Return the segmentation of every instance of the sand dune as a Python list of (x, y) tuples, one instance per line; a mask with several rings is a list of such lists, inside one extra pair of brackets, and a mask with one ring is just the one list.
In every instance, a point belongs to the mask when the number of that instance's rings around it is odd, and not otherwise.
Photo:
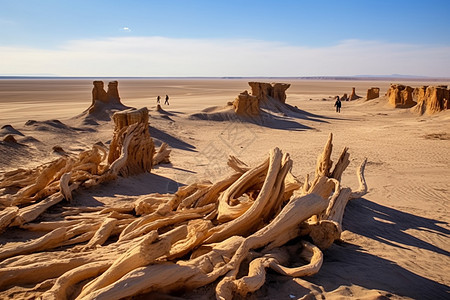
[[(298, 299), (304, 297), (334, 299), (448, 299), (450, 290), (448, 273), (450, 269), (450, 182), (448, 172), (450, 165), (450, 111), (420, 116), (407, 109), (395, 109), (389, 106), (385, 96), (368, 101), (364, 98), (353, 101), (344, 101), (340, 115), (334, 111), (334, 96), (350, 93), (353, 86), (361, 96), (372, 86), (380, 87), (380, 95), (384, 95), (390, 82), (378, 81), (332, 81), (292, 80), (287, 95), (288, 111), (265, 107), (261, 120), (247, 120), (237, 117), (227, 103), (248, 87), (246, 79), (227, 79), (191, 80), (187, 79), (149, 80), (119, 80), (120, 96), (125, 107), (149, 107), (150, 133), (158, 147), (164, 141), (172, 148), (171, 164), (157, 166), (151, 173), (125, 178), (86, 190), (76, 192), (73, 202), (53, 207), (43, 219), (50, 220), (58, 215), (65, 206), (113, 206), (146, 194), (174, 192), (180, 186), (206, 178), (214, 183), (227, 172), (226, 157), (233, 154), (252, 165), (257, 164), (271, 148), (278, 147), (289, 153), (294, 162), (293, 174), (301, 180), (305, 178), (304, 170), (314, 170), (317, 156), (331, 131), (334, 136), (336, 153), (346, 145), (350, 148), (351, 164), (342, 184), (353, 187), (359, 185), (352, 172), (358, 163), (367, 156), (366, 177), (369, 188), (369, 194), (349, 202), (344, 216), (342, 240), (325, 251), (325, 260), (319, 273), (310, 277), (292, 278), (269, 272), (264, 287), (247, 297), (251, 299)], [(108, 146), (111, 141), (113, 126), (108, 119), (113, 111), (92, 116), (82, 112), (91, 104), (91, 80), (0, 80), (0, 176), (8, 170), (33, 167), (61, 157), (53, 148), (59, 145), (65, 152), (76, 155), (99, 141)], [(47, 288), (44, 283), (41, 287), (13, 285), (0, 292), (1, 297), (11, 296), (17, 298), (27, 295), (36, 295)], [(17, 228), (0, 234), (0, 245), (36, 238)], [(190, 299), (209, 299), (215, 297), (214, 285), (173, 295)], [(170, 95), (170, 104), (156, 108), (156, 95)], [(17, 145), (3, 141), (8, 134), (17, 139)], [(427, 82), (401, 82), (413, 86), (421, 86)]]

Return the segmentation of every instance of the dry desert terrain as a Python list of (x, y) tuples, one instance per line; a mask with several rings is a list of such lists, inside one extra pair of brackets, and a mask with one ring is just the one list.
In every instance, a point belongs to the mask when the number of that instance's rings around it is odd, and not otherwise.
[[(313, 276), (296, 278), (268, 271), (264, 286), (246, 297), (250, 299), (428, 299), (450, 299), (450, 174), (450, 109), (431, 115), (416, 115), (409, 109), (392, 108), (385, 97), (390, 81), (269, 79), (118, 79), (121, 102), (128, 107), (149, 108), (150, 133), (157, 147), (164, 141), (171, 148), (170, 163), (157, 165), (148, 173), (132, 176), (75, 191), (72, 201), (58, 204), (41, 217), (48, 222), (65, 207), (93, 207), (113, 205), (151, 193), (174, 193), (180, 187), (206, 179), (215, 183), (230, 172), (227, 162), (228, 155), (234, 155), (251, 166), (258, 165), (275, 146), (289, 154), (293, 162), (292, 174), (303, 182), (307, 174), (313, 178), (317, 158), (329, 135), (333, 134), (333, 162), (338, 159), (339, 151), (346, 146), (350, 154), (350, 165), (344, 173), (341, 184), (357, 189), (358, 185), (355, 170), (366, 157), (365, 177), (369, 192), (362, 197), (350, 201), (345, 210), (341, 239), (323, 252), (324, 260), (320, 271)], [(62, 154), (53, 148), (59, 145), (66, 154), (74, 155), (91, 148), (97, 141), (109, 146), (112, 138), (114, 123), (105, 119), (87, 122), (83, 113), (91, 103), (92, 79), (0, 79), (0, 175), (19, 168), (32, 168), (59, 158)], [(278, 113), (269, 114), (260, 122), (245, 121), (220, 112), (242, 92), (249, 89), (247, 81), (280, 82), (290, 83), (285, 102), (301, 111), (294, 115)], [(37, 287), (39, 280), (31, 284), (4, 284), (0, 290), (0, 298), (35, 298), (51, 287), (51, 283)], [(0, 236), (0, 249), (38, 238), (40, 233), (9, 227)], [(165, 298), (209, 299), (215, 297), (214, 283), (205, 287), (175, 293)], [(362, 99), (343, 102), (340, 114), (334, 111), (334, 96), (350, 92), (353, 86)], [(381, 97), (367, 101), (365, 95), (369, 87), (379, 87)], [(449, 84), (444, 82), (396, 81), (411, 86)], [(55, 264), (61, 252), (72, 251), (70, 247), (60, 247), (54, 251)], [(0, 269), (7, 268), (12, 258), (0, 260)], [(163, 296), (159, 294), (144, 294), (134, 298), (143, 299)], [(3, 139), (12, 134), (18, 143), (11, 144)], [(156, 110), (156, 98), (160, 94), (162, 111)], [(170, 105), (163, 105), (166, 93), (170, 98)], [(110, 79), (95, 78), (107, 83)]]

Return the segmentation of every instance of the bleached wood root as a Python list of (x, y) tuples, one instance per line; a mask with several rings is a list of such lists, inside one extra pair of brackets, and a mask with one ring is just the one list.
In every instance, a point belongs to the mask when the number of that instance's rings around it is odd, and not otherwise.
[(19, 211), (19, 208), (16, 206), (12, 206), (6, 208), (1, 211), (0, 212), (0, 233), (2, 233), (12, 222), (17, 215)]
[(330, 175), (330, 177), (334, 178), (339, 181), (341, 180), (342, 174), (348, 166), (350, 163), (348, 149), (347, 147), (344, 147), (336, 164), (333, 170)]
[(229, 187), (234, 182), (240, 177), (241, 177), (242, 173), (235, 173), (230, 176), (215, 183), (211, 186), (208, 189), (208, 190), (205, 195), (199, 198), (195, 206), (200, 207), (211, 203), (215, 203), (219, 196), (219, 194)]
[(67, 228), (58, 228), (43, 236), (42, 237), (32, 241), (23, 243), (9, 247), (7, 245), (1, 248), (0, 249), (0, 260), (17, 255), (24, 254), (50, 249), (59, 244), (66, 239)]
[(106, 218), (101, 225), (99, 229), (95, 232), (94, 236), (90, 239), (89, 243), (85, 246), (85, 249), (93, 248), (97, 245), (101, 245), (106, 242), (106, 241), (110, 236), (114, 229), (117, 223), (117, 219), (113, 218)]
[(65, 220), (63, 221), (42, 222), (36, 223), (26, 223), (20, 226), (20, 228), (31, 231), (46, 231), (48, 232), (58, 228), (71, 226), (79, 223), (79, 221), (75, 220), (67, 221)]
[(15, 285), (31, 284), (39, 282), (49, 278), (55, 278), (70, 270), (89, 263), (90, 259), (85, 257), (78, 257), (76, 258), (60, 259), (56, 261), (50, 260), (24, 265), (0, 268), (0, 290), (10, 286)]
[(319, 213), (325, 209), (327, 205), (327, 200), (315, 194), (310, 194), (297, 198), (293, 198), (273, 220), (271, 223), (248, 237), (239, 248), (236, 252), (229, 264), (233, 270), (238, 270), (240, 264), (250, 250), (262, 247), (277, 239), (278, 235), (285, 231), (288, 231), (292, 228), (296, 227), (311, 216)]
[[(30, 284), (54, 277), (59, 277), (52, 288), (41, 298), (60, 299), (73, 296), (72, 285), (78, 292), (86, 279), (93, 278), (84, 287), (77, 299), (105, 299), (131, 297), (136, 294), (155, 291), (165, 293), (182, 289), (191, 289), (209, 284), (224, 276), (217, 286), (217, 297), (227, 299), (238, 293), (244, 296), (257, 290), (264, 284), (267, 267), (288, 276), (307, 276), (318, 272), (323, 261), (323, 255), (319, 248), (326, 249), (339, 237), (342, 230), (342, 219), (346, 204), (354, 196), (361, 196), (367, 192), (364, 174), (364, 161), (356, 172), (361, 186), (359, 191), (353, 192), (348, 188), (341, 188), (340, 179), (349, 161), (347, 147), (343, 150), (333, 170), (331, 160), (332, 134), (329, 138), (323, 152), (318, 158), (315, 177), (311, 184), (307, 177), (302, 189), (297, 179), (291, 174), (292, 162), (288, 154), (283, 154), (276, 147), (262, 164), (253, 168), (236, 158), (229, 159), (229, 164), (236, 172), (216, 183), (201, 182), (182, 187), (173, 195), (153, 194), (141, 197), (128, 197), (128, 205), (115, 208), (69, 208), (58, 216), (66, 219), (58, 222), (29, 223), (42, 213), (55, 197), (70, 199), (74, 185), (87, 186), (109, 180), (121, 172), (129, 158), (139, 162), (143, 154), (132, 149), (144, 132), (140, 123), (128, 124), (116, 132), (122, 138), (113, 143), (125, 162), (118, 157), (110, 166), (99, 164), (106, 159), (106, 152), (94, 149), (77, 160), (71, 159), (54, 175), (55, 179), (41, 191), (27, 198), (36, 199), (47, 193), (54, 193), (30, 209), (20, 208), (13, 222), (28, 230), (51, 231), (39, 239), (25, 243), (7, 245), (0, 249), (0, 288), (14, 284)], [(287, 265), (295, 247), (303, 247), (302, 255), (309, 263), (304, 266), (292, 268)], [(61, 246), (88, 242), (87, 246), (75, 246), (69, 251), (56, 251), (59, 264), (52, 260), (56, 255), (49, 252), (33, 253)], [(315, 245), (304, 242), (286, 246), (287, 242), (306, 235)], [(237, 278), (242, 269), (243, 261), (251, 261), (248, 275)], [(227, 210), (233, 210), (246, 201), (251, 205), (238, 213), (227, 214)], [(100, 247), (112, 235), (120, 235), (119, 240)], [(138, 165), (134, 165), (125, 171), (132, 172)], [(225, 214), (218, 213), (220, 203)], [(11, 177), (25, 173), (17, 171)], [(189, 255), (190, 260), (179, 260)], [(35, 177), (39, 172), (29, 172)]]
[(318, 273), (323, 263), (323, 254), (321, 250), (315, 245), (305, 241), (302, 241), (303, 250), (300, 256), (310, 262), (308, 264), (300, 267), (296, 267), (292, 268), (282, 266), (279, 262), (275, 261), (271, 261), (269, 265), (271, 269), (281, 274), (286, 275), (293, 277), (299, 277), (310, 276)]
[(227, 278), (217, 286), (218, 294), (218, 299), (231, 299), (235, 293), (245, 296), (258, 290), (264, 285), (266, 278), (266, 269), (269, 268), (283, 275), (294, 277), (300, 277), (309, 276), (318, 273), (323, 263), (323, 255), (319, 248), (308, 242), (302, 241), (300, 245), (303, 247), (301, 254), (301, 257), (310, 262), (307, 265), (291, 268), (283, 266), (283, 264), (287, 263), (289, 258), (288, 253), (280, 253), (280, 251), (269, 253), (259, 258), (254, 259), (250, 262), (248, 274), (238, 279), (233, 280), (232, 277)]
[(145, 266), (153, 262), (158, 258), (168, 253), (173, 242), (180, 239), (187, 234), (185, 226), (181, 226), (164, 235), (159, 238), (158, 234), (154, 231), (147, 235), (140, 243), (117, 259), (102, 275), (84, 287), (82, 292), (77, 299), (81, 298), (114, 282), (127, 273), (142, 266)]
[(110, 285), (84, 296), (81, 300), (87, 300), (91, 299), (104, 300), (115, 298), (119, 299), (147, 292), (158, 291), (166, 293), (182, 289), (194, 289), (212, 283), (228, 271), (222, 267), (224, 262), (228, 261), (244, 239), (238, 236), (234, 236), (224, 241), (210, 246), (207, 252), (187, 261), (167, 262), (163, 262), (136, 269), (128, 273), (124, 276)]
[[(132, 239), (139, 236), (143, 235), (153, 230), (157, 230), (158, 229), (166, 226), (183, 222), (190, 220), (201, 218), (205, 215), (203, 214), (210, 212), (214, 208), (211, 204), (210, 206), (204, 207), (200, 209), (192, 209), (181, 212), (180, 213), (158, 219), (141, 226), (137, 227), (132, 231), (119, 237), (119, 241), (123, 241)], [(201, 211), (197, 212), (194, 211)]]
[(109, 262), (91, 262), (72, 269), (68, 271), (59, 277), (58, 278), (52, 288), (41, 295), (38, 299), (41, 300), (65, 300), (69, 298), (73, 292), (73, 286), (78, 283), (86, 279), (91, 278), (97, 276), (105, 271), (112, 264)]
[(323, 176), (328, 177), (329, 177), (331, 167), (332, 167), (333, 162), (331, 161), (332, 145), (332, 137), (333, 137), (332, 133), (330, 133), (326, 144), (322, 153), (318, 156), (316, 170), (315, 175), (315, 179), (316, 179)]
[(368, 188), (366, 182), (364, 174), (365, 167), (367, 162), (367, 158), (365, 158), (358, 168), (357, 171), (357, 175), (359, 182), (359, 188), (358, 190), (351, 193), (351, 199), (355, 199), (363, 197), (368, 192)]
[(227, 162), (227, 165), (237, 172), (240, 173), (244, 173), (250, 169), (250, 167), (244, 162), (238, 158), (232, 155), (230, 155)]
[(277, 147), (270, 152), (269, 166), (265, 180), (260, 192), (257, 198), (251, 207), (245, 211), (242, 215), (231, 221), (222, 225), (215, 227), (216, 231), (206, 240), (206, 243), (216, 242), (227, 238), (233, 235), (245, 234), (248, 230), (258, 225), (258, 219), (267, 203), (270, 198), (272, 188), (273, 188), (276, 178), (281, 166), (281, 160), (282, 156), (281, 152)]
[(309, 235), (313, 241), (316, 246), (323, 250), (329, 248), (334, 242), (334, 241), (339, 239), (342, 231), (342, 225), (334, 220), (321, 220), (316, 223), (310, 225), (310, 230)]
[(17, 205), (31, 202), (32, 200), (31, 196), (37, 192), (44, 189), (48, 183), (50, 183), (54, 178), (56, 174), (60, 169), (64, 167), (66, 160), (63, 158), (61, 158), (51, 163), (44, 169), (42, 171), (37, 177), (35, 183), (22, 189), (15, 195), (13, 200), (12, 205)]
[(230, 271), (226, 277), (219, 283), (216, 289), (217, 299), (230, 299), (230, 295), (232, 295), (236, 287), (234, 283), (242, 261), (247, 257), (250, 250), (260, 248), (271, 243), (272, 241), (276, 240), (278, 235), (285, 231), (289, 231), (293, 228), (298, 227), (299, 224), (307, 219), (312, 215), (319, 214), (327, 208), (327, 200), (315, 194), (309, 194), (309, 195), (293, 198), (273, 220), (270, 224), (264, 227), (244, 240), (226, 267)]
[(67, 172), (69, 173), (65, 173), (61, 176), (59, 184), (61, 193), (64, 197), (66, 200), (71, 201), (72, 199), (72, 191), (69, 186), (69, 184), (72, 174), (71, 172)]
[(241, 215), (251, 206), (252, 202), (248, 202), (232, 203), (237, 202), (237, 198), (241, 195), (242, 191), (246, 190), (251, 186), (257, 183), (257, 180), (260, 174), (267, 171), (269, 167), (269, 160), (265, 160), (262, 164), (252, 169), (247, 170), (241, 177), (232, 184), (219, 196), (218, 203), (219, 203), (218, 210), (218, 214), (217, 218), (219, 222), (226, 222), (235, 219)]
[(157, 165), (163, 163), (168, 164), (166, 163), (170, 163), (170, 157), (171, 149), (168, 149), (168, 144), (166, 143), (162, 143), (160, 147), (156, 152), (153, 157), (153, 165)]

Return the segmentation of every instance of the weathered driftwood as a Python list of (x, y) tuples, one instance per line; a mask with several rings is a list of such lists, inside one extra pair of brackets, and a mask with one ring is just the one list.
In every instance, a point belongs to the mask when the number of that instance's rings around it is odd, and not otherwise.
[(113, 138), (110, 145), (108, 156), (108, 161), (111, 165), (115, 163), (119, 165), (110, 167), (116, 173), (125, 176), (146, 172), (150, 172), (153, 164), (154, 144), (150, 136), (148, 122), (148, 109), (145, 107), (137, 110), (133, 109), (117, 112), (113, 116), (115, 126)]
[(168, 148), (168, 144), (166, 143), (162, 143), (160, 147), (153, 156), (153, 165), (157, 165), (163, 163), (170, 163), (170, 155), (171, 149)]
[(150, 172), (153, 162), (168, 162), (170, 151), (165, 142), (154, 156), (154, 146), (148, 130), (148, 110), (144, 108), (137, 110), (128, 110), (116, 113), (113, 116), (116, 126), (109, 153), (104, 146), (97, 144), (93, 145), (92, 149), (82, 152), (76, 157), (65, 156), (49, 163), (30, 170), (19, 169), (15, 171), (8, 172), (2, 176), (2, 180), (0, 184), (1, 188), (17, 189), (17, 193), (0, 195), (0, 207), (5, 207), (0, 213), (0, 232), (10, 226), (20, 226), (33, 221), (49, 208), (65, 199), (69, 201), (72, 199), (72, 192), (81, 186), (88, 187), (115, 179), (119, 175), (126, 176), (143, 172)]
[[(340, 237), (345, 206), (350, 199), (363, 196), (367, 191), (364, 175), (365, 160), (359, 167), (357, 173), (360, 185), (357, 191), (341, 187), (340, 180), (349, 162), (348, 148), (344, 148), (334, 168), (331, 160), (332, 140), (332, 134), (318, 159), (315, 176), (311, 183), (307, 176), (303, 187), (291, 173), (292, 159), (276, 147), (263, 162), (255, 167), (250, 167), (235, 157), (230, 157), (228, 164), (235, 172), (216, 183), (200, 182), (182, 187), (174, 194), (152, 194), (134, 198), (132, 205), (106, 208), (67, 208), (61, 215), (65, 220), (37, 223), (29, 223), (36, 218), (33, 208), (30, 213), (34, 218), (28, 218), (26, 213), (17, 208), (9, 208), (0, 214), (1, 225), (16, 222), (22, 229), (48, 232), (40, 238), (24, 243), (6, 245), (0, 249), (0, 289), (13, 285), (30, 284), (57, 277), (52, 287), (41, 295), (41, 299), (118, 299), (148, 292), (168, 293), (182, 289), (194, 289), (217, 281), (216, 294), (218, 299), (230, 299), (236, 294), (245, 295), (256, 291), (264, 284), (267, 268), (282, 274), (295, 277), (308, 276), (319, 272), (323, 259), (322, 249), (326, 249)], [(123, 150), (110, 165), (101, 169), (94, 167), (97, 177), (88, 179), (101, 181), (104, 175), (122, 171), (131, 153), (128, 149), (135, 137), (142, 137), (143, 131), (138, 122), (118, 130), (119, 140), (114, 147), (121, 144)], [(86, 184), (74, 180), (74, 168), (66, 167), (58, 173), (60, 190), (47, 198), (68, 199), (74, 184)], [(295, 252), (309, 263), (299, 267), (288, 266)], [(44, 252), (47, 250), (70, 245), (73, 251)], [(248, 261), (248, 274), (239, 277), (240, 273)], [(307, 235), (315, 244), (300, 240)], [(138, 164), (134, 164), (131, 169), (125, 168), (128, 175)], [(107, 157), (105, 152), (100, 157), (101, 163)], [(10, 176), (25, 173), (20, 170)], [(77, 165), (77, 161), (71, 161), (71, 166)], [(58, 263), (51, 260), (58, 256)], [(284, 244), (294, 240), (288, 247)]]

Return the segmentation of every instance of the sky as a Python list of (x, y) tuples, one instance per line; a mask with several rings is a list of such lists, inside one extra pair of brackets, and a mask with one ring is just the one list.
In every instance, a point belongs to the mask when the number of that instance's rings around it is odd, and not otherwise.
[(129, 1), (101, 0), (0, 0), (0, 75), (84, 76), (121, 77), (251, 77), (256, 76), (275, 77), (329, 76), (382, 75), (394, 74), (436, 77), (450, 77), (450, 0), (407, 1), (399, 0), (339, 0), (255, 1), (237, 0), (215, 1), (187, 0)]

